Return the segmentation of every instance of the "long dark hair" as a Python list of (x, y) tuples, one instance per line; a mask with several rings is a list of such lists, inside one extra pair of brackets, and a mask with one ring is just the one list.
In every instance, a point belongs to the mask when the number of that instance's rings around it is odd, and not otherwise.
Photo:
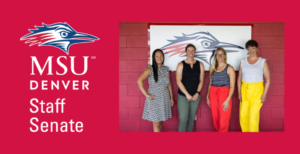
[[(164, 58), (164, 56), (164, 54), (162, 50), (160, 49), (158, 49), (154, 50), (154, 51), (152, 55), (152, 66), (154, 74), (154, 79), (157, 84), (158, 78), (158, 74), (157, 69), (158, 71), (158, 66), (156, 62), (155, 57), (156, 52), (160, 51), (162, 54)], [(163, 60), (162, 65), (164, 63), (164, 59)]]

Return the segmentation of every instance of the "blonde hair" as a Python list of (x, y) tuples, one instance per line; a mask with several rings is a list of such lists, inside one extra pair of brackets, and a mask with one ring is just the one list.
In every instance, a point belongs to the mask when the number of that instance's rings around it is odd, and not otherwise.
[(225, 56), (225, 57), (224, 61), (227, 66), (227, 54), (225, 50), (221, 47), (220, 47), (215, 50), (213, 58), (215, 58), (213, 60), (213, 64), (211, 66), (210, 72), (210, 76), (213, 76), (215, 72), (216, 68), (218, 68), (219, 65), (216, 57), (218, 51), (221, 51), (219, 50), (223, 51), (223, 52)]

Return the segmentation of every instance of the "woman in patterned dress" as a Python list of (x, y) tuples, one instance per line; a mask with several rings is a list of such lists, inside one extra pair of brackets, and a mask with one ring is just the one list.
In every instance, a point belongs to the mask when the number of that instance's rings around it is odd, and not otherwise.
[[(169, 69), (165, 66), (163, 66), (164, 58), (164, 52), (160, 49), (156, 49), (152, 55), (152, 65), (147, 67), (141, 75), (137, 81), (138, 84), (141, 91), (146, 97), (146, 99), (142, 119), (148, 120), (153, 122), (153, 132), (161, 132), (162, 126), (162, 121), (166, 121), (167, 119), (172, 117), (171, 111), (171, 107), (174, 103), (173, 99), (172, 88), (169, 76)], [(147, 77), (148, 79), (149, 87), (148, 92), (145, 90), (143, 82)]]

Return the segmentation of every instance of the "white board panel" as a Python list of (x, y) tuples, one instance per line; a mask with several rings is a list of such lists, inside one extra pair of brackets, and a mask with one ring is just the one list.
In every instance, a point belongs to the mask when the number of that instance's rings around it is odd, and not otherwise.
[(240, 60), (245, 57), (247, 57), (247, 51), (244, 46), (247, 41), (251, 39), (251, 26), (192, 26), (154, 25), (150, 25), (150, 64), (152, 64), (152, 52), (156, 49), (162, 49), (165, 54), (165, 60), (164, 65), (169, 67), (170, 71), (175, 71), (178, 63), (186, 58), (185, 50), (185, 46), (190, 43), (196, 46), (196, 50), (195, 59), (201, 61), (204, 65), (206, 71), (208, 71), (209, 67), (212, 63), (213, 59), (212, 59), (215, 49), (219, 47), (223, 47), (227, 53), (227, 63), (233, 66), (235, 70), (238, 70)]

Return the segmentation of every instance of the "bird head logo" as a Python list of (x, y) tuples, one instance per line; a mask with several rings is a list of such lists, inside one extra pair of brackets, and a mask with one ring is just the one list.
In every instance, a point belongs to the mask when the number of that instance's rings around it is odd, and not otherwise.
[(197, 50), (194, 58), (197, 59), (201, 60), (207, 63), (207, 64), (211, 64), (212, 60), (215, 50), (219, 47), (223, 47), (226, 51), (228, 53), (234, 52), (238, 52), (239, 51), (235, 49), (244, 49), (243, 47), (229, 43), (223, 42), (221, 42), (216, 38), (208, 32), (200, 32), (202, 31), (191, 34), (186, 34), (182, 33), (182, 36), (173, 36), (177, 39), (173, 40), (168, 40), (166, 41), (171, 42), (160, 49), (167, 51), (165, 54), (172, 54), (168, 57), (171, 57), (177, 55), (182, 57), (186, 57), (185, 50), (185, 48), (187, 44), (191, 44), (195, 45)]
[(47, 25), (43, 23), (42, 26), (35, 26), (36, 29), (29, 29), (30, 33), (24, 36), (19, 40), (24, 41), (22, 40), (27, 41), (24, 43), (30, 43), (29, 46), (32, 46), (36, 44), (39, 46), (51, 46), (56, 47), (62, 50), (67, 54), (69, 54), (69, 49), (71, 45), (81, 43), (94, 42), (94, 40), (100, 40), (96, 37), (88, 34), (76, 32), (71, 26), (66, 23), (57, 23), (49, 25)]

